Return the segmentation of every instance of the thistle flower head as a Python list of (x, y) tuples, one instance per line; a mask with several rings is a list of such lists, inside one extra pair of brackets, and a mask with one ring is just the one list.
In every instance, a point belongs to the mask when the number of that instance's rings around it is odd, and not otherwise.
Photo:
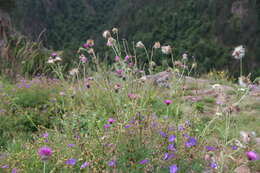
[(62, 59), (58, 56), (57, 55), (55, 59), (52, 60), (55, 62), (62, 61)]
[(113, 59), (117, 62), (120, 61), (120, 57), (119, 56), (115, 56), (115, 59)]
[(89, 47), (93, 47), (94, 45), (94, 40), (90, 39), (89, 38), (86, 42), (86, 43), (88, 46)]
[(246, 152), (246, 157), (247, 155), (248, 160), (254, 161), (255, 160), (259, 160), (259, 157), (257, 153), (253, 151), (248, 151), (250, 152)]
[(87, 59), (82, 53), (79, 57), (79, 58), (82, 63), (86, 63), (87, 61)]
[(115, 26), (112, 30), (113, 34), (117, 34), (118, 32), (118, 28), (115, 28)]
[(50, 57), (47, 62), (49, 64), (54, 64), (55, 61), (53, 61), (55, 60), (51, 58), (53, 57)]
[(109, 118), (107, 121), (108, 123), (112, 124), (116, 121), (112, 118)]
[(140, 41), (136, 43), (136, 47), (139, 48), (144, 48), (145, 47), (143, 43)]
[(114, 38), (110, 37), (109, 37), (107, 41), (107, 46), (111, 47), (115, 44), (116, 40)]
[(52, 152), (51, 148), (47, 147), (42, 147), (38, 149), (38, 154), (40, 158), (44, 161), (49, 159), (51, 157), (52, 153)]
[(172, 100), (164, 100), (164, 102), (167, 106), (168, 105), (172, 104)]
[(161, 47), (160, 42), (155, 42), (153, 46), (154, 49), (159, 49)]
[(69, 73), (72, 77), (73, 76), (79, 73), (79, 70), (76, 68), (75, 68), (71, 70), (70, 69)]
[(111, 35), (110, 31), (106, 30), (105, 30), (102, 35), (105, 39), (107, 39), (111, 37)]
[(234, 50), (232, 54), (232, 56), (236, 59), (242, 59), (245, 55), (245, 48), (241, 45), (239, 46), (237, 46)]
[(126, 55), (124, 59), (126, 61), (128, 61), (130, 58), (130, 56)]
[(51, 52), (51, 57), (54, 58), (57, 56), (57, 53), (53, 52), (52, 54)]
[(182, 56), (182, 60), (185, 61), (188, 59), (188, 56), (185, 52)]
[(167, 45), (169, 46), (162, 46), (161, 49), (163, 54), (171, 54), (172, 53), (172, 49), (171, 46)]

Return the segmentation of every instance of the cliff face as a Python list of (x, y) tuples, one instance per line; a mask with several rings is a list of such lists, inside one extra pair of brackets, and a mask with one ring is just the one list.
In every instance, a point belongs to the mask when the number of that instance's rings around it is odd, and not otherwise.
[(101, 44), (101, 38), (100, 34), (103, 30), (111, 28), (115, 26), (119, 28), (123, 37), (136, 40), (141, 40), (147, 44), (151, 44), (155, 41), (165, 42), (175, 46), (175, 51), (176, 55), (180, 55), (184, 51), (189, 51), (194, 55), (206, 70), (212, 68), (228, 68), (232, 71), (236, 71), (236, 62), (232, 61), (230, 55), (233, 47), (242, 44), (246, 46), (247, 50), (247, 61), (245, 65), (248, 69), (252, 67), (256, 69), (260, 62), (260, 29), (259, 25), (260, 19), (260, 1), (256, 0), (232, 0), (228, 1), (224, 0), (164, 0), (160, 1), (152, 0), (80, 0), (17, 0), (15, 9), (12, 18), (17, 28), (25, 34), (33, 38), (37, 38), (42, 31), (46, 29), (44, 41), (45, 45), (56, 49), (65, 48), (75, 48), (91, 36), (96, 40), (97, 45)]

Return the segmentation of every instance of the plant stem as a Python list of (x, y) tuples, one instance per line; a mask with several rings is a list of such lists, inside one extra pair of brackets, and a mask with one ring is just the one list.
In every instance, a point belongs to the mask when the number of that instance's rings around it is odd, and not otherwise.
[(45, 173), (46, 167), (46, 162), (44, 160), (43, 165), (43, 173)]
[(242, 77), (243, 73), (243, 72), (242, 69), (243, 71), (242, 67), (243, 69), (242, 62), (242, 58), (240, 58), (240, 77)]

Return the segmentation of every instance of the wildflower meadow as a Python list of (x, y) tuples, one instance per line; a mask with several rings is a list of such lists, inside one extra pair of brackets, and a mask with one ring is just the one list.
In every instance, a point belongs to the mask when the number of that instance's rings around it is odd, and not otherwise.
[[(260, 84), (258, 79), (250, 79), (250, 75), (243, 73), (243, 62), (247, 59), (246, 47), (238, 45), (230, 55), (230, 59), (235, 58), (239, 63), (240, 76), (238, 82), (224, 71), (215, 71), (199, 76), (197, 72), (201, 65), (187, 52), (177, 56), (173, 55), (174, 45), (164, 44), (155, 40), (153, 45), (146, 45), (141, 41), (130, 43), (119, 37), (119, 28), (103, 31), (103, 45), (108, 54), (109, 62), (101, 58), (96, 50), (95, 40), (89, 39), (83, 43), (75, 53), (77, 60), (67, 68), (67, 64), (63, 63), (63, 51), (53, 51), (44, 60), (44, 68), (47, 73), (30, 76), (18, 75), (16, 81), (11, 81), (4, 77), (0, 77), (0, 173), (7, 173), (143, 173), (260, 173)], [(153, 60), (155, 56), (165, 61), (163, 65)]]

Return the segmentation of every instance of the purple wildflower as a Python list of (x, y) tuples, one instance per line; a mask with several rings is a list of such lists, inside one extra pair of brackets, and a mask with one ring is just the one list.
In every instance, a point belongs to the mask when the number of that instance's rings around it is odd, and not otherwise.
[(116, 162), (115, 160), (112, 160), (107, 163), (109, 167), (111, 167), (115, 166)]
[(102, 127), (106, 129), (110, 127), (112, 125), (108, 124), (106, 124)]
[(178, 169), (177, 166), (178, 165), (173, 164), (175, 165), (172, 165), (169, 167), (170, 173), (176, 173)]
[(169, 151), (175, 151), (176, 150), (174, 146), (174, 144), (169, 144), (167, 148)]
[(51, 158), (52, 152), (51, 148), (47, 147), (42, 147), (38, 149), (38, 154), (40, 158), (44, 161), (49, 159), (50, 156)]
[(108, 123), (112, 124), (116, 121), (112, 118), (109, 118), (107, 121)]
[(162, 131), (159, 132), (162, 137), (166, 137), (167, 135)]
[(144, 164), (148, 163), (148, 160), (146, 159), (139, 161), (139, 164)]
[(174, 142), (174, 141), (176, 137), (174, 135), (170, 135), (168, 138), (169, 143), (170, 142)]
[(197, 142), (196, 139), (192, 138), (189, 138), (189, 139), (185, 144), (187, 148), (189, 148), (196, 145)]
[(65, 165), (70, 165), (74, 166), (76, 163), (76, 159), (72, 158), (68, 159), (67, 159), (65, 163), (67, 164)]
[(80, 167), (80, 169), (82, 169), (88, 166), (90, 164), (88, 162), (84, 162)]
[(231, 147), (232, 150), (237, 150), (239, 148), (235, 145), (234, 145), (232, 146)]
[(190, 126), (190, 121), (188, 120), (185, 121), (186, 126)]
[(169, 156), (170, 155), (166, 152), (163, 157), (163, 160), (167, 160)]
[(49, 136), (47, 132), (45, 133), (44, 134), (43, 132), (42, 137), (46, 139), (47, 137), (48, 139), (48, 135)]
[(171, 153), (168, 157), (168, 159), (170, 159), (174, 157), (175, 156), (174, 153)]
[(123, 127), (125, 128), (129, 128), (131, 126), (128, 124)]
[(178, 126), (178, 131), (180, 131), (184, 130), (183, 126), (181, 125)]
[(186, 139), (190, 138), (189, 135), (185, 134), (183, 134), (183, 137), (188, 138)]
[(204, 148), (208, 151), (214, 151), (216, 149), (212, 146), (207, 146)]
[(67, 147), (70, 148), (74, 146), (74, 144), (68, 144)]
[(249, 160), (253, 161), (254, 160), (258, 160), (259, 158), (259, 157), (256, 152), (252, 151), (248, 151), (250, 152), (246, 152), (246, 155), (248, 159)]
[(214, 163), (210, 163), (210, 167), (214, 169), (218, 168), (217, 167), (217, 164), (213, 162)]
[(17, 169), (15, 168), (13, 168), (11, 173), (17, 173)]
[(6, 169), (10, 167), (8, 165), (4, 165), (0, 167), (3, 169)]
[(164, 100), (164, 102), (167, 106), (168, 105), (172, 104), (172, 100)]
[(120, 70), (116, 70), (115, 73), (120, 76), (122, 75), (123, 71), (124, 70), (118, 69)]

